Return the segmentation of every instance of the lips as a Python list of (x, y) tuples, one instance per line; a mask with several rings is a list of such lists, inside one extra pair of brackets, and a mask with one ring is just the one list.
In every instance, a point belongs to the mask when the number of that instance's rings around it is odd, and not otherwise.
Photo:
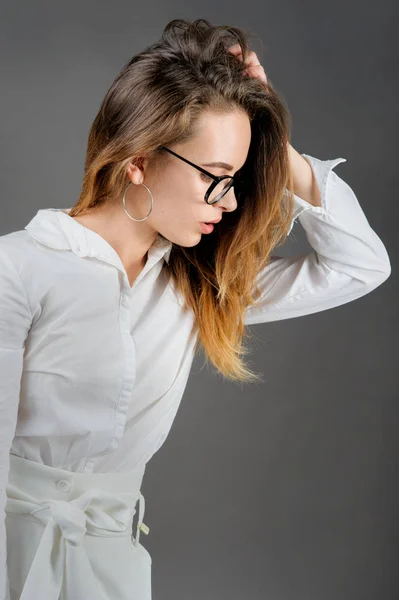
[(202, 224), (201, 222), (201, 230), (205, 233), (210, 233), (212, 232), (214, 228), (214, 224), (213, 223), (209, 223), (209, 224), (203, 222)]

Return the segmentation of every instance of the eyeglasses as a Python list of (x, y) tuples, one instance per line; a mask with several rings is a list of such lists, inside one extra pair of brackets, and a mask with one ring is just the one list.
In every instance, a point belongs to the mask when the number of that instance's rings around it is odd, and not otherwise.
[(213, 180), (212, 184), (210, 185), (205, 194), (204, 199), (208, 204), (213, 204), (219, 201), (229, 190), (233, 186), (237, 183), (238, 179), (237, 173), (233, 176), (224, 175), (222, 176), (216, 176), (181, 156), (175, 152), (164, 146), (159, 147), (169, 152), (178, 158), (189, 164)]

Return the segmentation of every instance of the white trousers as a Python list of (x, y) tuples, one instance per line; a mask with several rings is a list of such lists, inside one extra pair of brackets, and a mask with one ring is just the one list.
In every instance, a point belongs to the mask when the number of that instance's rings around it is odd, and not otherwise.
[[(145, 464), (133, 472), (107, 473), (76, 473), (44, 465), (10, 454), (10, 467), (7, 490), (6, 519), (8, 579), (11, 600), (151, 600), (151, 572), (152, 560), (149, 553), (139, 541), (141, 531), (148, 532), (143, 522), (145, 502), (140, 490), (145, 470)], [(135, 537), (132, 530), (135, 507), (138, 500), (139, 510)]]

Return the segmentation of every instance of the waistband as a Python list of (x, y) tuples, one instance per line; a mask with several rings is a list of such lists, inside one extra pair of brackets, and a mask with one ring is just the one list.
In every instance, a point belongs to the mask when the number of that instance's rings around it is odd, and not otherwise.
[[(67, 580), (66, 590), (79, 589), (86, 600), (99, 600), (103, 596), (92, 569), (83, 541), (85, 535), (109, 537), (130, 535), (134, 544), (139, 545), (140, 530), (148, 534), (149, 528), (143, 523), (145, 500), (140, 490), (146, 465), (140, 465), (137, 469), (128, 472), (90, 473), (73, 472), (37, 463), (10, 453), (10, 465), (7, 489), (6, 513), (41, 522), (45, 528), (35, 555), (21, 595), (19, 600), (30, 600), (35, 597), (50, 600), (59, 600), (64, 576)], [(137, 500), (139, 508), (136, 536), (133, 536), (132, 526)], [(75, 600), (72, 595), (65, 600)]]

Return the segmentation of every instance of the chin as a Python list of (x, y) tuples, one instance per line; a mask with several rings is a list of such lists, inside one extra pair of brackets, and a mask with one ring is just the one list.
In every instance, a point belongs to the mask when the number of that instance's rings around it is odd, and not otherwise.
[(184, 234), (178, 233), (175, 235), (171, 235), (166, 239), (176, 245), (183, 247), (193, 247), (197, 245), (201, 241), (202, 235), (203, 235), (201, 231), (197, 232), (190, 233), (187, 229)]
[(202, 235), (201, 233), (189, 239), (182, 240), (181, 242), (177, 242), (180, 246), (189, 248), (190, 247), (194, 247), (201, 241)]

